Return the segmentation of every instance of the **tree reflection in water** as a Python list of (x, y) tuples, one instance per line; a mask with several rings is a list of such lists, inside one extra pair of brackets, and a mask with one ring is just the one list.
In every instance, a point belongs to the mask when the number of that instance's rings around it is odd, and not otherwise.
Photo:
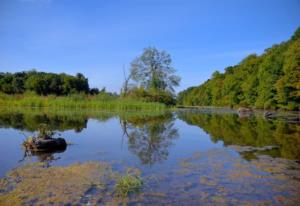
[[(254, 115), (248, 118), (240, 118), (237, 114), (229, 113), (220, 114), (212, 112), (211, 113), (191, 112), (180, 111), (178, 114), (178, 118), (191, 125), (196, 125), (209, 134), (211, 139), (213, 142), (222, 141), (225, 146), (236, 145), (244, 147), (237, 150), (248, 160), (255, 159), (255, 154), (264, 154), (269, 156), (286, 158), (287, 159), (300, 160), (300, 123), (291, 123), (279, 120), (272, 120), (268, 121), (259, 115)], [(274, 147), (267, 147), (269, 146), (276, 146)]]
[(87, 126), (88, 118), (83, 116), (78, 117), (70, 115), (59, 115), (55, 114), (37, 113), (28, 113), (10, 112), (5, 113), (1, 113), (0, 118), (0, 127), (7, 128), (13, 128), (32, 132), (36, 131), (39, 127), (41, 123), (46, 124), (52, 130), (60, 131), (73, 130), (76, 132), (81, 132)]
[(66, 149), (61, 150), (57, 150), (49, 152), (43, 152), (33, 151), (25, 149), (24, 151), (24, 155), (23, 158), (18, 162), (21, 162), (27, 159), (27, 158), (36, 157), (38, 161), (38, 162), (42, 162), (44, 167), (50, 167), (52, 162), (53, 162), (60, 159), (60, 157), (55, 157), (56, 152), (57, 153), (61, 153), (65, 152)]
[(155, 163), (159, 163), (167, 159), (169, 153), (168, 149), (172, 144), (173, 140), (179, 137), (177, 128), (174, 128), (174, 121), (175, 119), (173, 113), (167, 113), (162, 115), (150, 117), (142, 117), (138, 116), (134, 117), (120, 118), (120, 122), (124, 137), (125, 135), (128, 139), (128, 144), (129, 150), (133, 153), (138, 156), (142, 164), (152, 165)]
[(0, 109), (0, 128), (11, 128), (28, 131), (32, 132), (37, 130), (41, 123), (48, 125), (49, 129), (62, 132), (68, 130), (73, 130), (78, 133), (87, 127), (88, 119), (93, 118), (99, 121), (103, 122), (117, 115), (115, 113), (110, 113), (80, 110), (81, 111), (65, 110), (52, 110), (34, 109), (16, 109), (14, 110)]

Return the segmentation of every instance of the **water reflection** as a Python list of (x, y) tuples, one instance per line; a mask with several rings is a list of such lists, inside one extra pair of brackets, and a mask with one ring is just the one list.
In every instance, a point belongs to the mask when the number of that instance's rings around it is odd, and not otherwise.
[(62, 114), (50, 113), (46, 113), (38, 111), (32, 110), (24, 110), (23, 112), (17, 111), (0, 111), (0, 128), (12, 128), (20, 130), (32, 131), (30, 132), (36, 131), (41, 123), (48, 125), (49, 129), (53, 130), (64, 131), (69, 130), (73, 130), (77, 132), (81, 132), (87, 126), (88, 116), (76, 115)]
[[(173, 113), (123, 113), (119, 114), (90, 111), (33, 111), (0, 111), (0, 128), (16, 128), (14, 129), (0, 129), (2, 140), (0, 160), (1, 164), (0, 173), (4, 178), (0, 179), (0, 205), (18, 205), (19, 201), (25, 205), (39, 204), (44, 205), (52, 204), (101, 205), (121, 205), (114, 198), (114, 185), (116, 181), (116, 176), (123, 175), (127, 169), (133, 167), (140, 170), (144, 184), (140, 195), (133, 195), (128, 198), (128, 205), (299, 205), (300, 172), (300, 165), (292, 159), (300, 160), (300, 125), (275, 120), (267, 121), (259, 116), (241, 117), (234, 113), (226, 111), (209, 112), (181, 111)], [(41, 123), (46, 123), (54, 130), (62, 131), (62, 137), (74, 144), (65, 151), (57, 151), (50, 153), (25, 152), (22, 163), (17, 163), (23, 155), (20, 146), (22, 142), (22, 137), (18, 130), (35, 131)], [(215, 142), (223, 142), (226, 147)], [(121, 150), (120, 141), (124, 142)]]
[[(230, 145), (249, 146), (253, 147), (248, 149), (246, 151), (239, 150), (246, 159), (251, 159), (255, 158), (255, 153), (266, 154), (275, 157), (281, 157), (291, 159), (300, 160), (300, 124), (276, 120), (267, 121), (258, 115), (247, 118), (241, 118), (236, 114), (225, 114), (188, 112), (180, 111), (177, 117), (189, 124), (198, 126), (210, 135), (212, 142), (222, 141), (226, 146)], [(279, 146), (266, 149), (256, 149), (266, 146)]]
[(178, 131), (174, 126), (174, 121), (175, 119), (172, 113), (168, 113), (163, 115), (150, 117), (139, 117), (121, 118), (120, 121), (124, 136), (128, 137), (128, 146), (130, 151), (138, 156), (142, 164), (152, 165), (152, 164), (166, 160), (169, 154), (168, 150), (171, 145), (173, 140), (179, 137)]
[(61, 158), (57, 156), (54, 154), (62, 153), (66, 151), (66, 147), (65, 149), (52, 151), (50, 152), (43, 152), (28, 150), (24, 150), (24, 153), (23, 158), (18, 162), (22, 162), (29, 158), (36, 157), (38, 162), (44, 163), (43, 166), (46, 167), (50, 167), (52, 162), (56, 161), (60, 159)]
[[(87, 126), (89, 119), (94, 119), (101, 122), (105, 122), (114, 118), (118, 118), (120, 123), (120, 127), (123, 132), (122, 142), (126, 137), (128, 150), (140, 159), (141, 164), (152, 165), (156, 163), (160, 163), (167, 159), (169, 154), (169, 148), (172, 144), (173, 140), (179, 137), (178, 130), (174, 125), (175, 119), (174, 114), (170, 112), (138, 113), (113, 113), (89, 111), (76, 112), (68, 111), (56, 111), (34, 110), (11, 111), (5, 110), (0, 110), (0, 128), (13, 128), (19, 130), (33, 132), (37, 130), (41, 123), (47, 124), (50, 129), (63, 132), (71, 129), (77, 133), (81, 133)], [(23, 159), (27, 157), (37, 157), (37, 160), (43, 162), (50, 160), (49, 163), (55, 160), (52, 153), (33, 153), (26, 151)]]
[[(92, 118), (102, 122), (107, 121), (112, 118), (119, 118), (120, 122), (120, 126), (123, 132), (123, 139), (128, 138), (128, 149), (134, 154), (138, 156), (142, 164), (153, 164), (167, 159), (169, 153), (169, 149), (174, 139), (179, 138), (178, 130), (174, 125), (175, 119), (174, 114), (170, 113), (139, 114), (129, 113), (120, 114), (89, 111), (76, 112), (68, 111), (50, 111), (30, 110), (14, 111), (0, 110), (0, 128), (14, 128), (20, 130), (31, 131), (36, 131), (41, 123), (45, 123), (53, 130), (60, 131), (73, 130), (78, 133), (87, 127), (88, 120)], [(212, 141), (215, 142), (221, 141), (227, 146), (231, 145), (250, 146), (254, 148), (244, 150), (235, 148), (247, 160), (255, 159), (257, 154), (263, 154), (275, 157), (281, 157), (291, 159), (300, 160), (300, 124), (277, 120), (271, 120), (267, 121), (260, 116), (255, 115), (245, 118), (240, 118), (237, 114), (228, 112), (200, 112), (180, 111), (176, 113), (178, 118), (191, 125), (195, 125), (199, 127), (209, 134)], [(278, 146), (266, 149), (258, 149), (266, 146)]]

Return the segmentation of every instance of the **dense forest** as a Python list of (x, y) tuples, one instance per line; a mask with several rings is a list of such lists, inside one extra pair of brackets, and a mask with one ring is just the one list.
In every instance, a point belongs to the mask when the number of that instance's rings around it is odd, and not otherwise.
[(191, 87), (183, 91), (178, 94), (178, 104), (188, 106), (229, 106), (227, 107), (244, 106), (265, 109), (275, 109), (300, 110), (300, 29), (299, 27), (289, 41), (274, 45), (270, 48), (266, 49), (262, 55), (258, 55), (254, 54), (250, 55), (244, 59), (237, 65), (225, 68), (225, 72), (221, 73), (217, 71), (213, 73), (212, 77), (204, 83), (196, 87)]
[(27, 71), (12, 73), (0, 73), (0, 92), (8, 94), (22, 94), (28, 91), (36, 93), (40, 95), (47, 95), (51, 94), (58, 95), (66, 95), (76, 93), (98, 93), (98, 89), (90, 89), (89, 86), (88, 80), (83, 74), (79, 73), (75, 76), (69, 75), (63, 73), (59, 74), (42, 72), (38, 72), (34, 70)]

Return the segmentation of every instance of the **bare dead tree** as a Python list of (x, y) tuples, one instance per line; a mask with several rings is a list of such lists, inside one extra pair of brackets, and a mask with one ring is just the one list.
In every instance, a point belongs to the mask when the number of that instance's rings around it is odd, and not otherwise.
[(128, 94), (129, 88), (129, 81), (131, 80), (131, 76), (132, 76), (130, 72), (127, 76), (125, 67), (123, 64), (123, 71), (124, 81), (121, 91), (122, 96), (126, 96)]

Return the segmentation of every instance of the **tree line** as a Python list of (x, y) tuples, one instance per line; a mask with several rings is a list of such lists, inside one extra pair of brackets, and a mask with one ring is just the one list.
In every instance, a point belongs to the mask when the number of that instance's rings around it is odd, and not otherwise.
[(33, 92), (39, 95), (51, 95), (49, 94), (58, 95), (65, 95), (77, 93), (87, 93), (96, 94), (100, 91), (96, 88), (90, 88), (89, 85), (88, 80), (83, 74), (79, 73), (74, 76), (63, 73), (59, 74), (42, 72), (38, 72), (34, 70), (27, 71), (12, 73), (0, 73), (0, 92), (8, 94), (22, 94), (28, 91)]
[[(124, 82), (120, 94), (120, 98), (138, 100), (146, 102), (158, 102), (170, 105), (175, 105), (176, 103), (174, 88), (179, 85), (180, 77), (175, 74), (176, 70), (172, 66), (172, 60), (170, 55), (165, 51), (160, 51), (152, 46), (144, 49), (143, 53), (131, 62), (129, 73), (127, 76), (124, 69)], [(117, 97), (117, 93), (107, 93), (104, 87), (100, 92), (98, 88), (89, 88), (88, 79), (83, 74), (79, 73), (75, 76), (69, 75), (63, 73), (60, 74), (32, 71), (27, 71), (12, 73), (0, 73), (0, 92), (8, 94), (22, 94), (26, 92), (33, 92), (39, 95), (66, 95), (80, 93), (102, 96), (106, 99), (109, 97)]]
[(189, 106), (226, 106), (230, 107), (239, 106), (243, 106), (266, 109), (275, 109), (300, 110), (300, 29), (299, 27), (289, 41), (274, 45), (270, 48), (266, 49), (262, 55), (251, 54), (241, 61), (239, 64), (225, 68), (225, 72), (221, 73), (217, 71), (213, 73), (212, 77), (204, 83), (199, 86), (189, 88), (183, 91), (178, 94), (178, 104)]

